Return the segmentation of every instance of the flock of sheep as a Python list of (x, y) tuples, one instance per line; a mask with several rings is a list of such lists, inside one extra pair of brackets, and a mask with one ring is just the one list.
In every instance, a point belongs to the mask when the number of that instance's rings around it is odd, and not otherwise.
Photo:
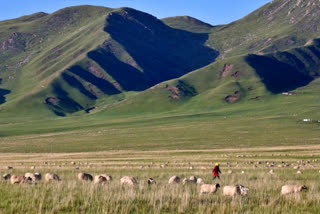
[[(17, 175), (4, 174), (3, 177), (4, 180), (10, 180), (11, 184), (20, 184), (35, 183), (43, 178), (40, 173), (25, 173), (25, 176)], [(190, 184), (200, 184), (200, 194), (209, 193), (215, 193), (220, 188), (220, 184), (205, 184), (203, 179), (192, 176), (189, 178), (184, 178), (182, 182), (183, 185)], [(97, 175), (94, 177), (87, 173), (78, 173), (78, 181), (92, 181), (96, 184), (106, 184), (112, 181), (112, 176), (105, 174)], [(249, 193), (249, 188), (238, 184), (239, 185), (225, 186), (223, 188), (223, 196), (234, 196), (238, 195), (245, 196)], [(308, 188), (304, 185), (283, 185), (281, 191), (282, 195), (298, 193)], [(131, 176), (125, 176), (120, 179), (121, 185), (133, 186), (138, 184), (137, 180)], [(56, 174), (52, 173), (46, 173), (45, 176), (45, 182), (57, 181), (61, 181), (60, 177)], [(168, 184), (180, 184), (180, 177), (176, 176), (173, 176), (169, 179)], [(157, 183), (153, 178), (149, 178), (147, 182), (149, 186)]]

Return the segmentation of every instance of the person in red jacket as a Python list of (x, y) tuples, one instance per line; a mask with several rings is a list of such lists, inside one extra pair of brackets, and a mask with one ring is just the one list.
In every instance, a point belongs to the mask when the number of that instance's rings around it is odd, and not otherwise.
[(216, 178), (220, 179), (219, 173), (221, 173), (219, 166), (219, 163), (216, 163), (213, 169), (212, 168), (213, 180), (215, 180)]

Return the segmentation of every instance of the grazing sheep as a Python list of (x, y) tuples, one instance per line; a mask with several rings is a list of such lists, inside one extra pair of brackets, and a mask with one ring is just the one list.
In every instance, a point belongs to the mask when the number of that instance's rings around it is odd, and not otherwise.
[(191, 183), (191, 182), (188, 178), (184, 178), (182, 182), (184, 186), (185, 185), (189, 183)]
[(104, 176), (98, 175), (96, 176), (95, 176), (94, 180), (94, 184), (106, 184), (107, 182), (107, 180)]
[(200, 187), (200, 192), (201, 194), (206, 193), (213, 193), (217, 192), (217, 191), (220, 186), (221, 185), (217, 183), (215, 184), (202, 184)]
[(33, 181), (35, 181), (35, 177), (34, 173), (25, 173), (24, 177), (25, 176), (27, 178), (29, 178)]
[(168, 183), (171, 184), (178, 184), (180, 181), (180, 177), (176, 176), (172, 176), (169, 180)]
[(78, 176), (78, 180), (83, 181), (93, 181), (93, 176), (87, 173), (79, 173)]
[(46, 182), (53, 181), (61, 181), (61, 180), (57, 174), (51, 173), (47, 173), (45, 176), (45, 180)]
[(245, 174), (245, 171), (241, 171), (241, 174)]
[(283, 187), (282, 185), (281, 194), (281, 195), (292, 194), (292, 193), (296, 193), (300, 192), (304, 190), (307, 190), (307, 187), (304, 185), (284, 185)]
[(297, 174), (303, 174), (303, 172), (299, 170), (298, 169)]
[(233, 174), (233, 171), (232, 170), (228, 170), (228, 174)]
[(237, 195), (241, 195), (244, 196), (248, 194), (249, 190), (250, 189), (241, 185), (236, 185), (234, 186), (225, 186), (223, 189), (223, 195), (226, 196), (231, 196), (233, 197)]
[(103, 174), (95, 176), (94, 181), (95, 184), (107, 184), (105, 183), (110, 182), (112, 181), (112, 177), (106, 174)]
[(148, 178), (148, 182), (147, 180), (148, 185), (152, 185), (157, 183), (156, 182), (153, 178)]
[(197, 180), (197, 184), (202, 184), (200, 185), (204, 184), (204, 183), (203, 179), (199, 178)]
[(12, 170), (14, 168), (10, 166), (5, 167), (9, 170)]
[(30, 169), (33, 170), (37, 167), (34, 166), (31, 166)]
[(105, 177), (108, 182), (111, 182), (112, 180), (112, 176), (105, 174), (101, 174), (101, 176)]
[(193, 176), (192, 176), (188, 178), (190, 179), (189, 180), (193, 183), (197, 183), (197, 177)]
[(197, 182), (197, 178), (194, 176), (189, 177), (191, 178), (184, 178), (183, 181), (183, 185), (190, 183), (192, 184), (196, 184)]
[(270, 174), (274, 174), (274, 170), (270, 170), (269, 172)]
[(25, 173), (25, 177), (30, 178), (32, 181), (33, 182), (41, 180), (42, 177), (40, 173)]
[(133, 186), (137, 184), (138, 184), (136, 179), (134, 177), (130, 176), (125, 176), (121, 178), (120, 181), (121, 185), (126, 185)]
[(5, 180), (9, 180), (11, 178), (11, 174), (5, 173), (7, 174), (4, 174), (2, 178)]
[(13, 184), (20, 184), (27, 183), (32, 180), (28, 177), (16, 175), (12, 175), (10, 179), (12, 185)]
[(42, 178), (42, 177), (41, 173), (36, 172), (35, 174), (34, 172), (34, 174), (36, 178), (36, 180), (41, 180)]

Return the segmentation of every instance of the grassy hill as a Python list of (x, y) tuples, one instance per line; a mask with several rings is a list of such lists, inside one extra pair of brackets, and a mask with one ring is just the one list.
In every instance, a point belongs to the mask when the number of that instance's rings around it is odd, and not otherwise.
[[(29, 109), (35, 106), (40, 107), (42, 112), (51, 109), (57, 116), (64, 116), (68, 113), (71, 113), (92, 108), (98, 99), (103, 99), (109, 102), (117, 102), (127, 96), (122, 92), (137, 91), (142, 91), (160, 82), (177, 77), (208, 64), (214, 61), (218, 54), (218, 52), (203, 45), (208, 38), (207, 34), (194, 33), (171, 28), (161, 22), (151, 15), (128, 8), (123, 8), (112, 11), (109, 8), (83, 7), (69, 8), (65, 9), (39, 19), (34, 25), (41, 25), (40, 29), (49, 35), (40, 35), (47, 38), (47, 42), (44, 46), (30, 48), (27, 63), (22, 68), (15, 81), (9, 81), (8, 77), (5, 82), (14, 82), (12, 93), (8, 95), (8, 100), (12, 100), (13, 104), (6, 105), (9, 111), (16, 112), (15, 106), (24, 106)], [(46, 31), (46, 26), (51, 26), (54, 32), (60, 34), (54, 38)], [(3, 96), (9, 91), (2, 91)], [(73, 16), (76, 21), (71, 21)], [(62, 31), (68, 29), (67, 33)], [(38, 52), (33, 53), (33, 49)], [(65, 18), (67, 22), (63, 22)]]
[[(39, 13), (0, 23), (0, 123), (2, 152), (26, 152), (24, 144), (33, 145), (31, 151), (46, 151), (54, 141), (55, 151), (91, 151), (126, 148), (131, 149), (160, 149), (199, 148), (276, 145), (313, 144), (318, 141), (320, 100), (318, 93), (319, 89), (320, 39), (318, 24), (320, 2), (315, 0), (303, 1), (275, 0), (236, 22), (222, 26), (212, 26), (190, 17), (173, 17), (160, 20), (151, 15), (129, 8), (112, 9), (103, 7), (83, 6), (67, 8), (51, 14)], [(314, 122), (302, 123), (303, 118), (311, 118)], [(281, 94), (287, 91), (289, 95)]]
[(213, 29), (210, 37), (208, 41), (209, 46), (219, 50), (221, 54), (221, 56), (226, 57), (251, 53), (271, 53), (277, 51), (282, 51), (294, 47), (299, 47), (313, 40), (312, 39), (320, 37), (320, 30), (318, 24), (320, 20), (320, 9), (319, 1), (315, 0), (304, 1), (294, 0), (274, 0), (243, 18), (230, 24)]
[(203, 22), (202, 21), (189, 16), (177, 16), (175, 17), (170, 17), (162, 19), (163, 22), (167, 25), (173, 28), (198, 33), (210, 33), (211, 29), (212, 31), (213, 26), (207, 23)]

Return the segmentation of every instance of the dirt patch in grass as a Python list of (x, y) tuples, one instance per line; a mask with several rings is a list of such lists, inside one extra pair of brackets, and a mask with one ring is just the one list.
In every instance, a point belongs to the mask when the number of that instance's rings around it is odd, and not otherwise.
[(45, 100), (46, 104), (54, 106), (59, 105), (60, 101), (58, 98), (54, 97), (47, 97)]
[(167, 84), (165, 88), (172, 94), (168, 97), (174, 99), (179, 99), (179, 96), (180, 92), (178, 88), (173, 86), (168, 85)]
[(220, 73), (220, 78), (223, 78), (231, 74), (233, 70), (234, 66), (233, 64), (225, 64), (222, 71)]
[(242, 93), (239, 91), (235, 91), (233, 95), (229, 95), (224, 98), (225, 101), (229, 103), (234, 103), (238, 101), (241, 97)]
[(231, 75), (232, 77), (237, 78), (240, 76), (241, 76), (241, 72), (239, 71), (237, 71)]

